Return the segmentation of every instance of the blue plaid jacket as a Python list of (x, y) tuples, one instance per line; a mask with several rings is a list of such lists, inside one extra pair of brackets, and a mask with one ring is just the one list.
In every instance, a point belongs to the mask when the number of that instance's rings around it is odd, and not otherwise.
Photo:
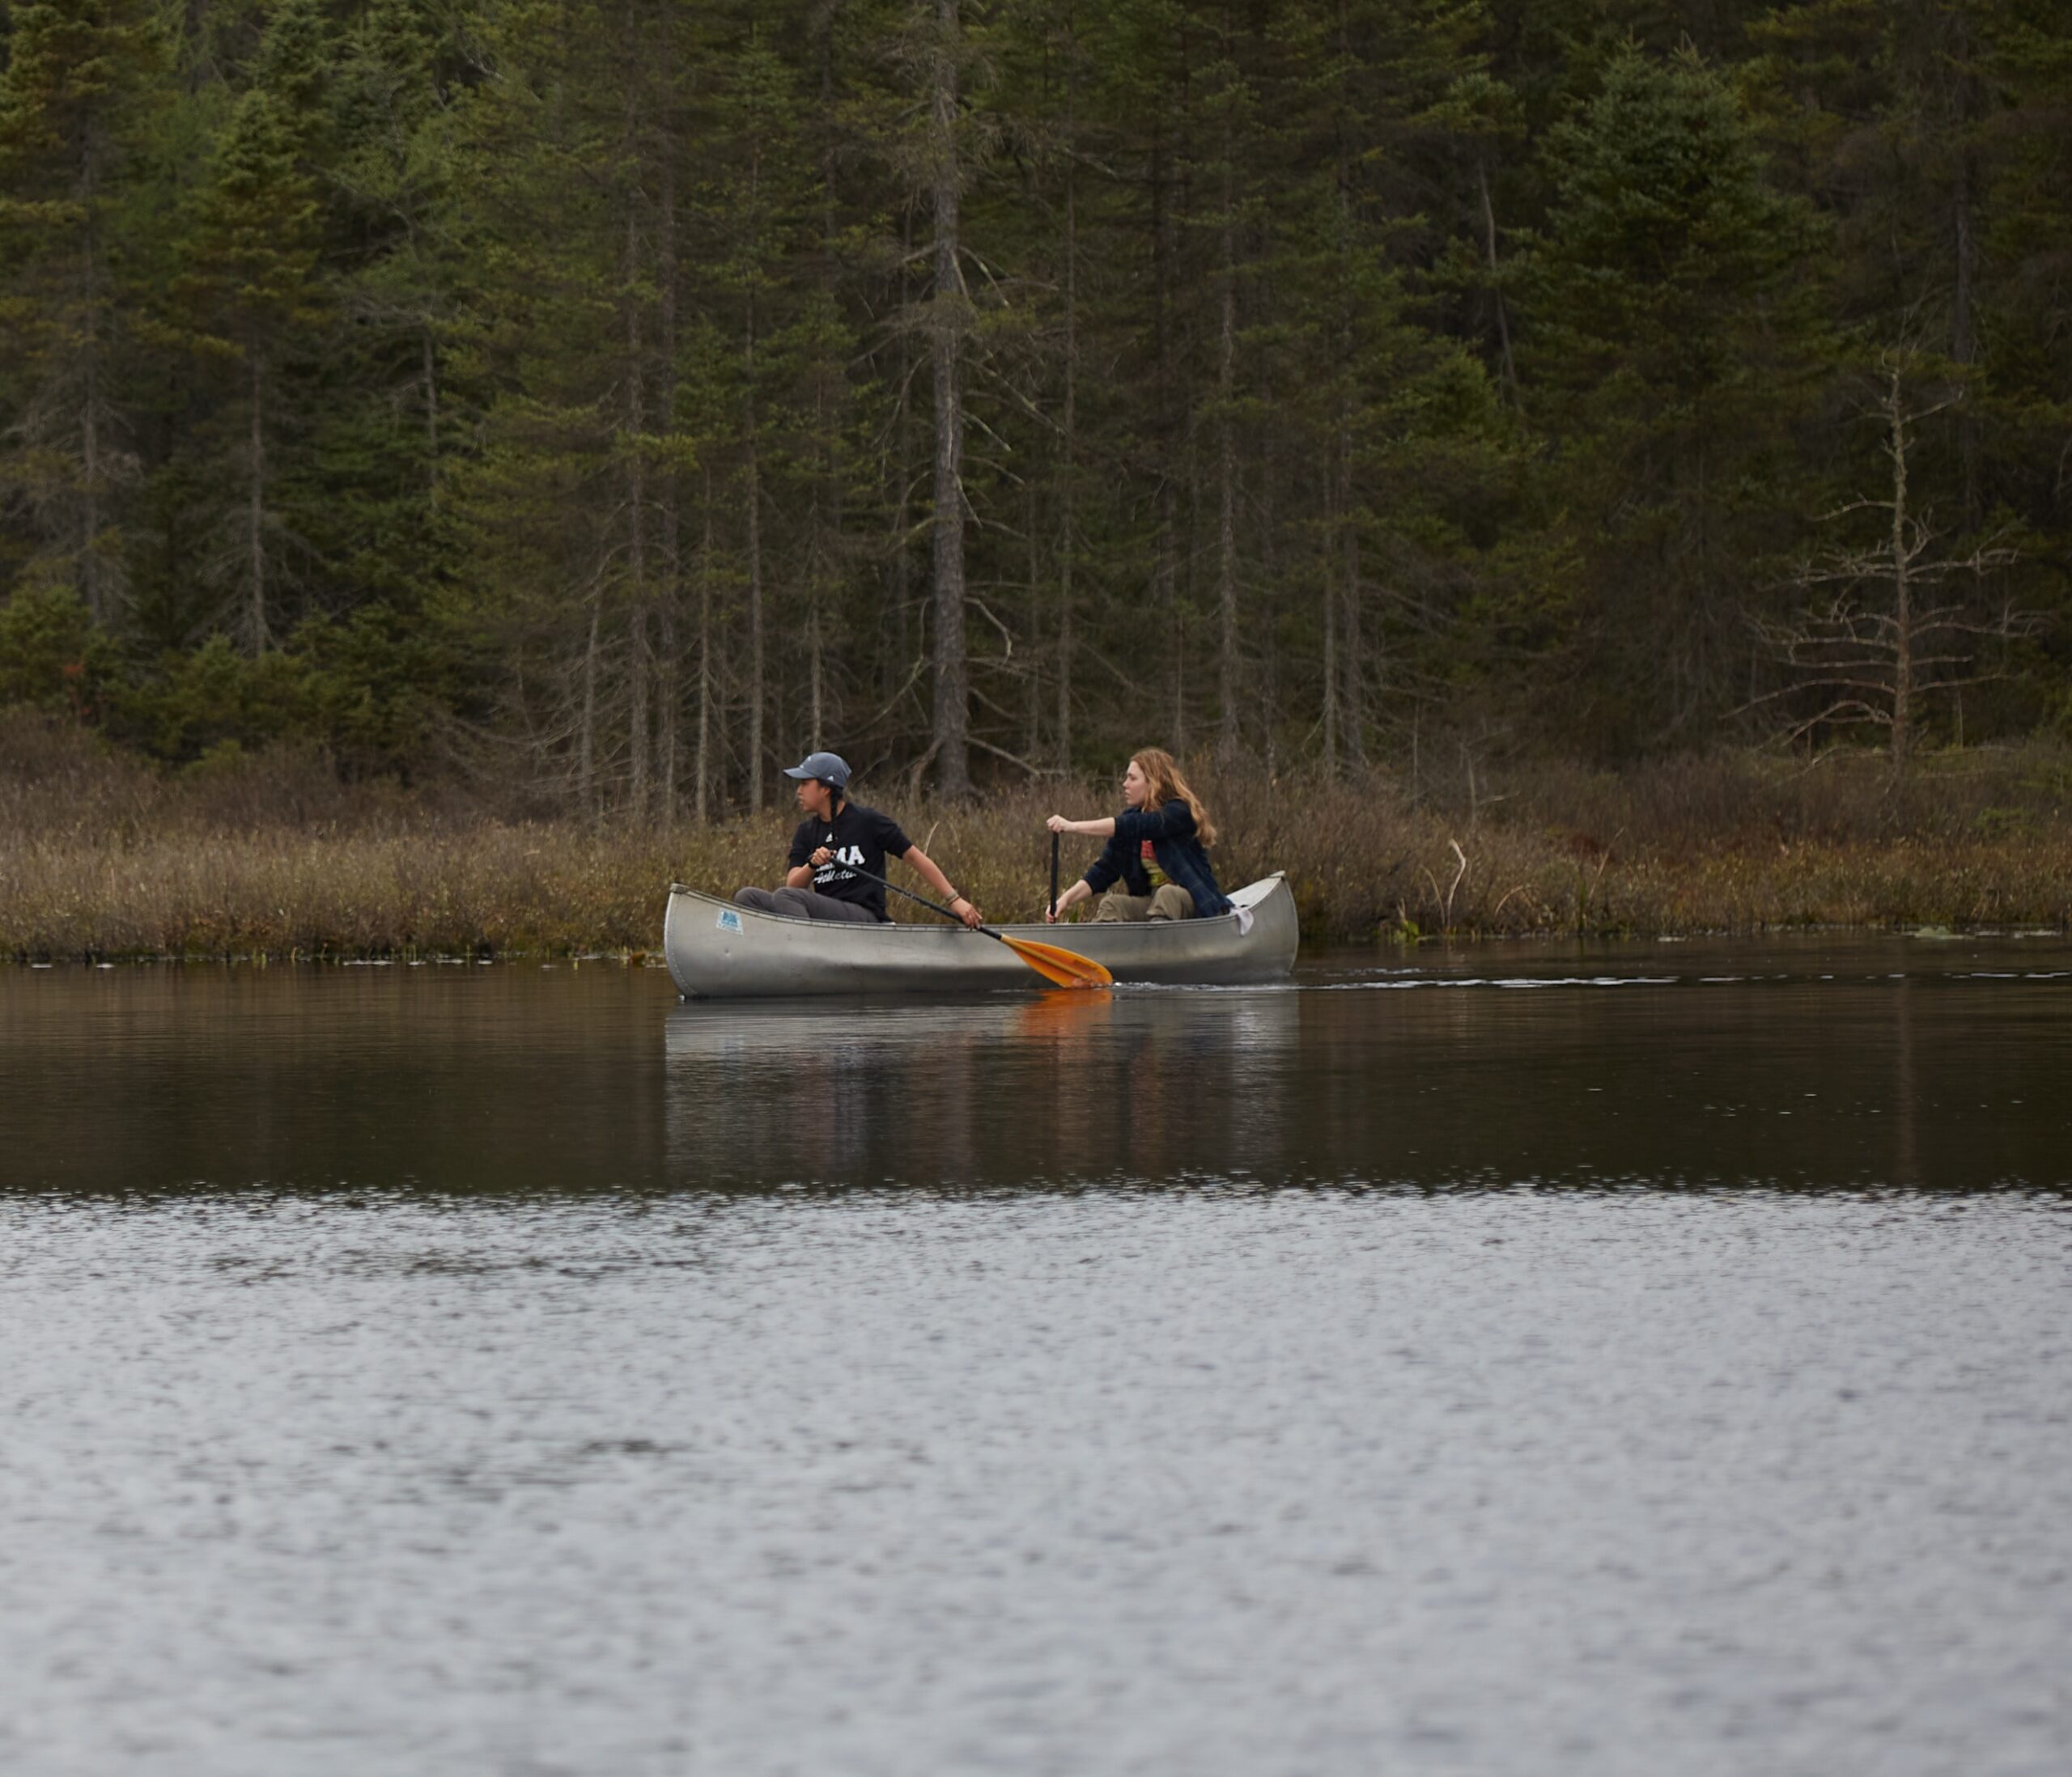
[(1156, 810), (1123, 810), (1116, 816), (1116, 830), (1084, 878), (1093, 894), (1099, 895), (1119, 880), (1132, 895), (1149, 895), (1153, 889), (1141, 859), (1142, 843), (1149, 840), (1157, 863), (1170, 880), (1189, 891), (1197, 917), (1229, 913), (1233, 905), (1221, 893), (1205, 850), (1197, 838), (1193, 815), (1184, 800), (1174, 798)]

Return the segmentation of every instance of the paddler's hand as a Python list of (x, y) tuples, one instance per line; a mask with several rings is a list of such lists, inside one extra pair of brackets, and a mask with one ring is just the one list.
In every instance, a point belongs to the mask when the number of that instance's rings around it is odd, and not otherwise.
[(1056, 904), (1053, 903), (1046, 906), (1044, 917), (1047, 923), (1054, 925), (1059, 922), (1059, 910)]
[(809, 862), (816, 867), (824, 867), (834, 861), (834, 855), (829, 847), (823, 846), (815, 850), (811, 855)]
[(1064, 833), (1072, 829), (1074, 823), (1066, 817), (1055, 813), (1048, 816), (1046, 824), (1048, 830), (1054, 834)]
[(960, 895), (950, 902), (950, 909), (968, 928), (975, 930), (983, 923), (983, 915), (979, 908)]

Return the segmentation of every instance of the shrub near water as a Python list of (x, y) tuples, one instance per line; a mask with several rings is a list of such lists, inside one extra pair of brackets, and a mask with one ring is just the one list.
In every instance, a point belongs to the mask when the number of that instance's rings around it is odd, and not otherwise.
[[(1226, 888), (1276, 868), (1287, 871), (1310, 939), (1358, 942), (1388, 934), (1742, 931), (1798, 924), (2066, 925), (2072, 905), (2072, 754), (2032, 751), (1955, 755), (1930, 761), (1904, 790), (1892, 791), (1878, 759), (1840, 755), (1811, 769), (1730, 755), (1611, 777), (1545, 766), (1478, 786), (1475, 804), (1408, 789), (1386, 772), (1359, 787), (1199, 774), (1225, 836), (1215, 859)], [(758, 820), (639, 829), (513, 816), (452, 789), (341, 783), (321, 757), (279, 750), (249, 757), (230, 747), (176, 774), (108, 751), (75, 727), (15, 717), (0, 726), (0, 951), (14, 956), (329, 955), (652, 950), (659, 943), (667, 884), (677, 880), (713, 893), (779, 880), (794, 814), (786, 797)], [(858, 789), (889, 809), (996, 920), (1038, 918), (1048, 884), (1047, 812), (1088, 814), (1115, 805), (1111, 787), (1022, 787), (965, 808), (913, 804), (890, 787)], [(1098, 846), (1067, 839), (1065, 880), (1083, 871)], [(894, 897), (896, 918), (934, 917)]]

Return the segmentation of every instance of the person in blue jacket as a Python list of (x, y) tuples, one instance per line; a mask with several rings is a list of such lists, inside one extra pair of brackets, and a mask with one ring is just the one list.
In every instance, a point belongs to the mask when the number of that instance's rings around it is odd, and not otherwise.
[(1102, 896), (1094, 917), (1097, 921), (1163, 921), (1224, 914), (1233, 907), (1217, 884), (1205, 847), (1214, 842), (1215, 829), (1202, 802), (1184, 778), (1170, 753), (1149, 748), (1132, 756), (1122, 781), (1124, 808), (1119, 815), (1076, 821), (1053, 813), (1046, 822), (1050, 832), (1106, 838), (1107, 843), (1093, 866), (1047, 910), (1046, 919), (1054, 923), (1068, 910), (1097, 894)]

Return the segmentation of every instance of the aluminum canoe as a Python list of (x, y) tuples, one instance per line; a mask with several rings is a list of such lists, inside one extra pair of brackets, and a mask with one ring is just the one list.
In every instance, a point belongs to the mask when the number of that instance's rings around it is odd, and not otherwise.
[[(1005, 946), (956, 926), (895, 923), (866, 925), (795, 919), (749, 910), (675, 884), (670, 892), (664, 934), (666, 962), (679, 991), (690, 999), (954, 993), (1050, 986)], [(1106, 965), (1118, 982), (1164, 985), (1240, 985), (1277, 979), (1292, 969), (1298, 940), (1297, 912), (1281, 872), (1233, 892), (1232, 914), (1170, 922), (1003, 925), (1000, 931), (1068, 948)]]

